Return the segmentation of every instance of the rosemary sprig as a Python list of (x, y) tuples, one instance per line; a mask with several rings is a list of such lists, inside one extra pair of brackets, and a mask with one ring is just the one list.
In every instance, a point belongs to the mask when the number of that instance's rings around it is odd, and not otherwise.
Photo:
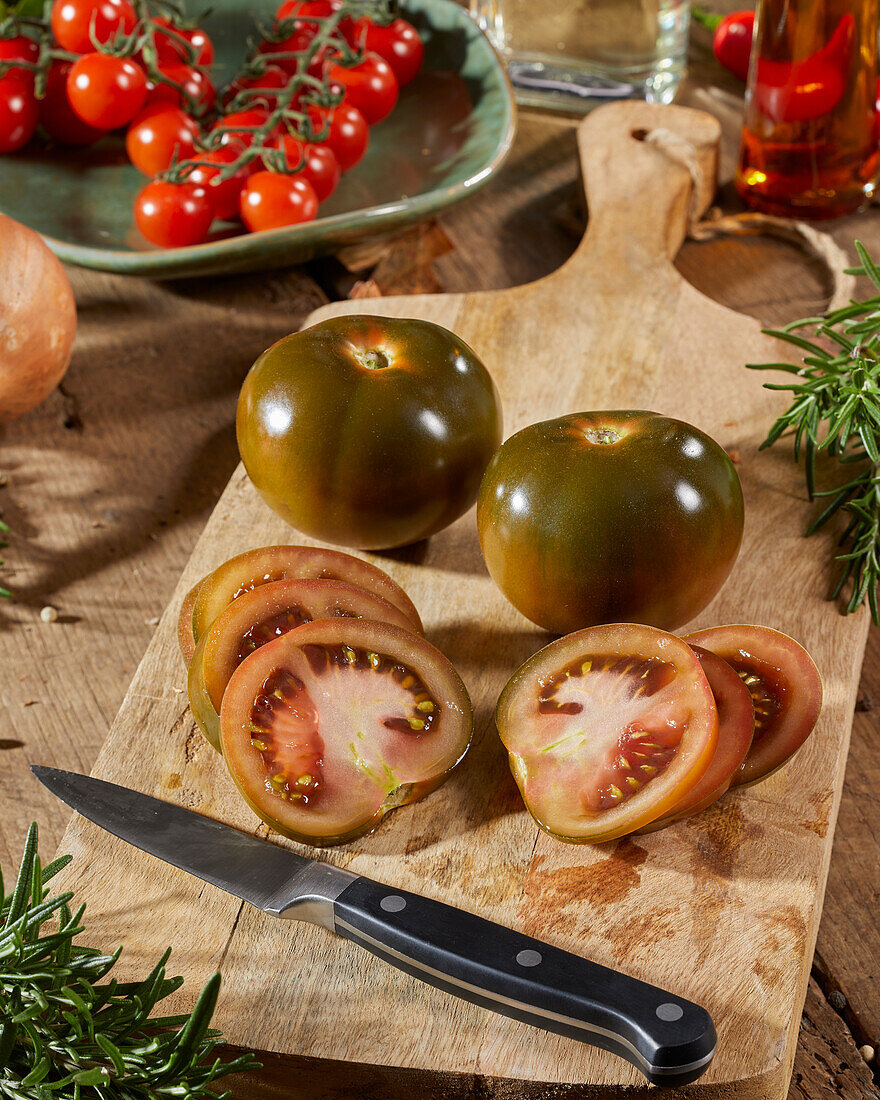
[[(761, 449), (771, 446), (784, 434), (792, 430), (795, 461), (804, 456), (806, 484), (810, 499), (828, 497), (826, 505), (805, 532), (812, 535), (840, 511), (848, 513), (848, 522), (839, 542), (843, 551), (835, 557), (842, 565), (831, 597), (836, 599), (849, 582), (851, 588), (844, 614), (853, 613), (867, 600), (875, 624), (880, 620), (877, 587), (880, 580), (880, 270), (859, 241), (855, 245), (862, 266), (847, 273), (868, 276), (879, 293), (863, 301), (855, 301), (822, 317), (810, 317), (791, 323), (781, 330), (764, 331), (803, 350), (802, 367), (787, 363), (748, 364), (749, 369), (786, 371), (794, 377), (789, 383), (766, 383), (764, 388), (791, 392), (792, 404), (774, 423)], [(818, 492), (816, 488), (816, 457), (823, 451), (842, 464), (855, 466), (855, 472), (843, 485)], [(800, 330), (813, 330), (811, 335), (802, 335)]]
[(0, 1097), (10, 1100), (199, 1100), (217, 1095), (208, 1086), (223, 1076), (258, 1066), (250, 1054), (222, 1064), (213, 1054), (222, 1037), (209, 1027), (219, 991), (220, 974), (210, 977), (189, 1016), (152, 1017), (154, 1006), (179, 987), (184, 979), (165, 977), (168, 949), (145, 980), (133, 984), (104, 980), (117, 961), (121, 948), (110, 955), (72, 942), (83, 929), (84, 906), (71, 910), (72, 893), (50, 897), (45, 885), (72, 858), (67, 855), (42, 868), (37, 851), (38, 827), (30, 826), (18, 877), (11, 893), (5, 896), (0, 875)]

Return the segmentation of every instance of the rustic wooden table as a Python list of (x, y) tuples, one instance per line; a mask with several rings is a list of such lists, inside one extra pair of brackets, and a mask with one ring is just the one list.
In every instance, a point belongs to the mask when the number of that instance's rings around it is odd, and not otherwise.
[[(199, 532), (237, 461), (233, 421), (238, 386), (255, 356), (274, 339), (297, 328), (309, 311), (328, 299), (358, 294), (497, 288), (516, 285), (552, 271), (572, 252), (582, 230), (573, 125), (562, 120), (525, 114), (512, 155), (498, 177), (475, 198), (393, 243), (379, 242), (309, 266), (265, 275), (160, 284), (70, 270), (79, 309), (79, 332), (74, 359), (63, 388), (35, 413), (0, 430), (0, 514), (13, 529), (1, 576), (16, 597), (0, 609), (0, 865), (11, 872), (29, 821), (39, 821), (44, 854), (54, 851), (69, 814), (29, 776), (31, 761), (87, 772)], [(880, 773), (875, 752), (875, 703), (880, 706), (880, 629), (870, 633), (823, 916), (789, 1097), (878, 1097), (872, 1072), (858, 1048), (880, 1042), (880, 931), (876, 919), (880, 881), (880, 805), (874, 796)], [(677, 263), (682, 274), (710, 297), (774, 325), (823, 309), (830, 291), (826, 269), (794, 247), (769, 238), (747, 237), (686, 244)], [(741, 102), (740, 87), (719, 73), (698, 30), (681, 102), (708, 110), (721, 119), (725, 134), (719, 203), (724, 210), (738, 209), (730, 182)], [(827, 227), (851, 256), (856, 238), (880, 255), (880, 212), (873, 210)], [(320, 1097), (350, 1096), (324, 1080)], [(57, 622), (40, 621), (45, 604), (59, 609)]]

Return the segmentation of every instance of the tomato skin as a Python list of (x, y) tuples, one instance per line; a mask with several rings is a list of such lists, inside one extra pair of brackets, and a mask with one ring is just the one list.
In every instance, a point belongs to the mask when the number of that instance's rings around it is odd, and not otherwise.
[(275, 14), (276, 21), (280, 23), (285, 20), (294, 18), (310, 26), (318, 27), (315, 21), (328, 16), (332, 14), (333, 6), (329, 0), (283, 0)]
[(83, 55), (73, 65), (67, 77), (67, 93), (72, 108), (82, 121), (98, 129), (110, 130), (126, 125), (143, 107), (147, 92), (146, 77), (143, 69), (130, 60), (96, 52)]
[(351, 42), (381, 57), (391, 68), (401, 88), (409, 84), (421, 69), (424, 59), (424, 47), (421, 37), (415, 27), (407, 21), (398, 17), (388, 24), (376, 23), (365, 16), (356, 21)]
[(341, 177), (341, 169), (335, 155), (328, 146), (301, 142), (290, 134), (276, 136), (270, 143), (270, 146), (281, 151), (289, 168), (294, 169), (302, 162), (301, 173), (310, 182), (320, 203), (326, 200), (335, 191)]
[(397, 80), (389, 64), (376, 54), (366, 53), (359, 63), (348, 67), (339, 63), (330, 65), (327, 78), (340, 84), (346, 91), (346, 99), (360, 111), (368, 125), (376, 125), (390, 114), (397, 102), (399, 89)]
[[(37, 62), (39, 55), (39, 45), (34, 39), (24, 35), (18, 35), (8, 38), (0, 38), (0, 63), (20, 60), (33, 63)], [(26, 83), (33, 87), (35, 80), (35, 71), (23, 67), (12, 67), (6, 70), (2, 79), (9, 76), (15, 76)]]
[(153, 177), (167, 170), (175, 159), (179, 162), (193, 156), (199, 131), (197, 123), (181, 109), (171, 107), (164, 109), (157, 104), (144, 109), (131, 123), (126, 134), (126, 150), (129, 158), (136, 168), (148, 177)]
[(83, 147), (91, 145), (106, 135), (107, 131), (88, 125), (74, 112), (69, 100), (67, 90), (67, 79), (73, 62), (65, 61), (54, 61), (48, 71), (44, 98), (39, 101), (40, 123), (52, 138), (64, 144), (75, 147)]
[(473, 351), (453, 334), (431, 322), (354, 315), (329, 319), (275, 343), (257, 360), (245, 380), (238, 401), (237, 434), (240, 453), (251, 480), (268, 504), (294, 527), (324, 541), (368, 550), (404, 545), (429, 537), (454, 521), (473, 504), (483, 470), (501, 439), (501, 405), (492, 379)]
[(350, 103), (344, 101), (335, 107), (328, 107), (312, 104), (308, 106), (307, 113), (318, 142), (327, 145), (334, 153), (343, 173), (348, 171), (361, 161), (367, 150), (369, 143), (369, 126), (360, 111)]
[(146, 239), (159, 247), (168, 248), (180, 247), (202, 243), (207, 236), (214, 214), (212, 203), (206, 189), (191, 183), (174, 184), (165, 181), (153, 180), (136, 197), (134, 211), (137, 228)]
[(231, 145), (240, 151), (252, 145), (255, 137), (255, 130), (260, 128), (270, 117), (269, 111), (261, 107), (256, 107), (232, 113), (223, 116), (213, 125), (211, 132), (211, 142), (221, 146)]
[(300, 175), (290, 176), (268, 171), (259, 171), (249, 177), (240, 195), (240, 210), (242, 219), (249, 231), (255, 232), (299, 224), (315, 219), (318, 209), (318, 200), (311, 183)]
[(809, 654), (798, 642), (781, 632), (763, 626), (727, 625), (707, 629), (688, 635), (686, 639), (690, 644), (704, 647), (729, 663), (744, 682), (753, 698), (755, 723), (753, 741), (745, 760), (732, 782), (732, 786), (749, 785), (766, 777), (782, 766), (801, 746), (813, 730), (821, 712), (823, 693), (821, 677)]
[[(557, 634), (604, 622), (641, 622), (671, 631), (699, 614), (720, 588), (735, 562), (743, 530), (743, 498), (735, 467), (723, 449), (702, 431), (679, 421), (642, 410), (576, 413), (527, 427), (507, 440), (491, 462), (481, 487), (477, 517), (482, 552), (491, 575), (511, 603), (533, 622)], [(607, 431), (617, 440), (602, 442)]]
[(94, 36), (97, 42), (103, 45), (110, 41), (120, 31), (126, 35), (131, 34), (137, 23), (137, 15), (132, 5), (126, 0), (55, 0), (50, 15), (51, 29), (58, 44), (62, 49), (79, 54), (87, 54), (94, 50), (91, 34), (91, 27), (94, 19)]
[(28, 143), (35, 132), (39, 119), (39, 108), (33, 91), (32, 82), (15, 75), (0, 78), (0, 154), (15, 152), (22, 148)]
[[(160, 16), (152, 19), (155, 27), (154, 38), (157, 58), (160, 63), (182, 63), (203, 67), (210, 67), (216, 58), (213, 44), (205, 31), (197, 27), (191, 28), (175, 27), (170, 20)], [(183, 43), (179, 42), (169, 34), (160, 32), (172, 30), (190, 44), (191, 51), (187, 50)]]
[(217, 179), (225, 166), (235, 161), (239, 155), (239, 151), (231, 145), (224, 145), (217, 149), (199, 153), (197, 159), (207, 164), (198, 163), (187, 175), (187, 182), (204, 187), (207, 191), (213, 206), (215, 217), (222, 220), (238, 220), (240, 213), (240, 194), (248, 177), (255, 171), (253, 163), (241, 167), (230, 177), (217, 183), (211, 182)]
[(717, 746), (718, 718), (713, 694), (698, 659), (689, 646), (676, 636), (640, 624), (608, 624), (581, 630), (550, 643), (521, 665), (500, 694), (494, 717), (525, 805), (539, 826), (552, 835), (565, 841), (600, 843), (634, 832), (669, 812), (696, 787), (710, 766)]
[(150, 81), (148, 85), (146, 103), (150, 104), (165, 102), (190, 112), (194, 102), (198, 113), (204, 113), (214, 106), (216, 99), (216, 91), (210, 78), (204, 71), (182, 63), (159, 62), (158, 69), (161, 75), (172, 81), (175, 86), (162, 82), (154, 83)]
[(412, 624), (411, 629), (423, 635), (424, 629), (415, 606), (401, 587), (386, 573), (371, 563), (340, 551), (323, 548), (292, 545), (276, 545), (255, 548), (229, 559), (199, 582), (184, 601), (178, 626), (181, 649), (185, 658), (202, 636), (233, 601), (246, 592), (265, 584), (285, 579), (327, 579), (349, 583), (381, 597), (403, 612)]
[[(221, 742), (225, 762), (238, 789), (255, 813), (275, 830), (303, 843), (319, 846), (337, 844), (373, 831), (388, 811), (423, 797), (439, 786), (467, 753), (473, 729), (473, 712), (467, 692), (451, 663), (422, 637), (392, 625), (361, 619), (337, 619), (309, 622), (254, 651), (234, 671), (224, 694), (221, 712)], [(385, 710), (385, 703), (406, 692), (390, 671), (395, 665), (416, 675), (433, 707), (435, 720), (421, 732), (416, 725), (404, 731), (385, 727), (379, 715), (401, 713), (393, 703)], [(300, 689), (276, 738), (272, 719), (265, 722), (266, 733), (256, 734), (253, 721), (281, 708), (268, 688), (281, 674)], [(293, 779), (306, 762), (312, 783), (303, 785), (308, 797), (299, 799)], [(286, 755), (281, 775), (265, 758), (280, 747)], [(272, 780), (289, 781), (290, 796), (280, 797)], [(417, 696), (407, 695), (406, 713), (413, 713)], [(324, 650), (328, 658), (321, 670), (314, 663)], [(347, 666), (342, 647), (356, 660)], [(361, 735), (352, 741), (352, 728)], [(338, 719), (344, 713), (350, 725)]]

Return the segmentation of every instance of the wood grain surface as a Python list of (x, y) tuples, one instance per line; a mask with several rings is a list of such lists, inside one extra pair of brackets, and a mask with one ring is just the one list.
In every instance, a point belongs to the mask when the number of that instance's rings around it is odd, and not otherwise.
[[(511, 157), (496, 178), (476, 197), (394, 241), (380, 241), (364, 253), (314, 262), (307, 267), (241, 279), (214, 279), (162, 285), (69, 269), (80, 309), (80, 340), (64, 388), (38, 410), (0, 430), (0, 509), (14, 526), (1, 575), (17, 598), (0, 604), (0, 862), (5, 872), (15, 867), (27, 821), (39, 820), (44, 855), (51, 856), (70, 814), (29, 776), (29, 761), (88, 771), (195, 540), (237, 460), (232, 425), (238, 385), (254, 356), (276, 336), (297, 327), (317, 303), (358, 293), (499, 289), (553, 272), (571, 254), (584, 229), (573, 124), (553, 116), (523, 112)], [(877, 784), (877, 706), (880, 701), (880, 631), (870, 631), (811, 985), (806, 1001), (788, 1100), (875, 1099), (873, 1049), (880, 1038), (880, 928), (875, 917), (880, 881), (880, 803), (871, 795)], [(675, 264), (685, 278), (713, 299), (774, 326), (821, 310), (829, 298), (829, 280), (823, 265), (788, 243), (758, 236), (684, 243)], [(251, 1075), (235, 1082), (236, 1096), (254, 1098), (273, 1086), (292, 1100), (388, 1100), (390, 1088), (377, 1069), (304, 1060), (292, 1071), (288, 1059), (276, 1059), (262, 1079)], [(738, 142), (743, 86), (713, 61), (708, 32), (692, 27), (690, 69), (680, 100), (712, 112), (722, 123), (721, 189), (717, 201), (725, 213), (740, 209), (729, 182)], [(855, 238), (880, 256), (880, 214), (874, 209), (821, 227), (852, 257)], [(441, 1096), (483, 1097), (483, 1080), (459, 1078)], [(46, 603), (60, 608), (58, 623), (41, 624), (38, 610)], [(578, 1089), (549, 1086), (541, 1095), (576, 1097)], [(515, 1083), (508, 1082), (503, 1095), (521, 1100)], [(161, 415), (148, 414), (156, 394), (161, 396)], [(737, 0), (718, 0), (717, 9), (738, 7)], [(804, 524), (812, 512), (802, 497)], [(867, 1043), (868, 1065), (858, 1052)]]
[[(670, 263), (684, 239), (691, 205), (692, 176), (679, 160), (640, 136), (669, 130), (695, 149), (700, 166), (697, 206), (704, 209), (713, 192), (719, 126), (711, 117), (682, 109), (623, 104), (594, 113), (579, 132), (590, 222), (585, 240), (561, 269), (539, 282), (498, 293), (379, 299), (326, 307), (317, 316), (363, 308), (371, 312), (428, 317), (454, 329), (482, 355), (500, 387), (508, 428), (577, 408), (650, 407), (697, 423), (736, 455), (748, 505), (744, 546), (735, 574), (698, 622), (760, 621), (794, 634), (811, 650), (825, 679), (826, 701), (818, 731), (797, 758), (772, 779), (685, 823), (655, 835), (601, 847), (563, 845), (539, 833), (520, 805), (490, 718), (495, 697), (511, 670), (546, 639), (507, 605), (482, 569), (471, 513), (425, 546), (380, 561), (410, 592), (425, 619), (429, 637), (453, 658), (470, 689), (478, 712), (475, 745), (459, 772), (424, 804), (398, 813), (372, 837), (329, 853), (332, 860), (396, 886), (421, 890), (645, 978), (707, 1005), (719, 1026), (719, 1054), (693, 1095), (777, 1098), (786, 1095), (818, 921), (867, 625), (864, 615), (845, 621), (826, 600), (828, 540), (803, 540), (798, 471), (782, 455), (756, 452), (779, 402), (741, 364), (780, 356), (757, 323), (705, 299)], [(434, 992), (312, 928), (278, 925), (217, 891), (144, 857), (77, 818), (63, 843), (77, 858), (74, 882), (93, 913), (90, 936), (129, 943), (128, 965), (140, 966), (170, 941), (193, 982), (221, 964), (225, 978), (218, 1019), (231, 1043), (267, 1051), (482, 1080), (489, 1094), (576, 1083), (582, 1096), (608, 1095), (611, 1087), (642, 1091), (642, 1079), (626, 1063), (577, 1043), (541, 1033)], [(195, 579), (236, 551), (291, 536), (261, 503), (239, 469), (221, 499), (140, 667), (96, 766), (96, 773), (248, 829), (257, 825), (188, 715), (173, 629), (179, 600)]]

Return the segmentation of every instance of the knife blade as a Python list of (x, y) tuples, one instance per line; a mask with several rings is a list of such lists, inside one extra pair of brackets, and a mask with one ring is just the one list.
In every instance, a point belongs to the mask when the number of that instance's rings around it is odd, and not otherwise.
[(160, 799), (96, 778), (36, 765), (30, 768), (39, 781), (78, 813), (124, 841), (237, 897), (274, 917), (311, 922), (350, 940), (408, 974), (446, 992), (519, 1021), (600, 1047), (625, 1058), (655, 1084), (682, 1085), (698, 1079), (712, 1061), (718, 1040), (707, 1010), (678, 996), (453, 906), (363, 877), (321, 861), (312, 860)]

